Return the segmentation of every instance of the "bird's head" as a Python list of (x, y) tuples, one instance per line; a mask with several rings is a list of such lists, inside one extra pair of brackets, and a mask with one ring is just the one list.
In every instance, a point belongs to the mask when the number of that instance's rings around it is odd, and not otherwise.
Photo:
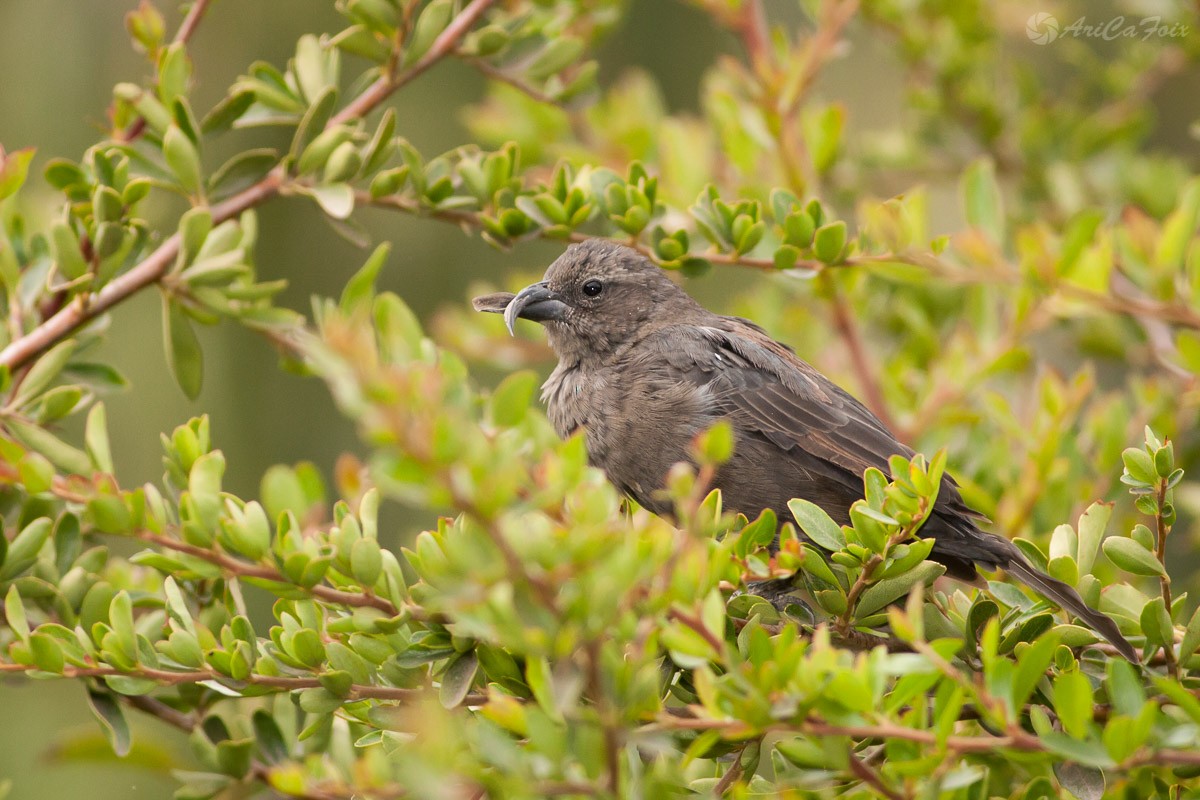
[(648, 329), (667, 319), (678, 319), (680, 312), (699, 311), (700, 307), (667, 277), (663, 270), (634, 249), (606, 240), (595, 239), (572, 245), (548, 268), (543, 281), (530, 285), (514, 296), (503, 293), (475, 299), (476, 310), (503, 313), (510, 333), (518, 317), (544, 324), (550, 344), (561, 360), (581, 361), (591, 357), (603, 358)]

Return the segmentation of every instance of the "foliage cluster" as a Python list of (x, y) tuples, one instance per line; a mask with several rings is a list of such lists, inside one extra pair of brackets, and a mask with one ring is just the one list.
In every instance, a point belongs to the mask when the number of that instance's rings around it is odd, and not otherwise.
[[(590, 54), (626, 11), (616, 0), (337, 0), (343, 29), (301, 37), (288, 64), (253, 63), (206, 114), (192, 108), (189, 48), (210, 3), (193, 0), (173, 37), (153, 3), (143, 0), (126, 21), (152, 77), (114, 87), (108, 134), (78, 160), (46, 163), (43, 179), (63, 195), (62, 214), (41, 230), (24, 221), (18, 198), (6, 201), (0, 238), (0, 513), (1, 674), (81, 681), (116, 755), (131, 749), (127, 714), (148, 714), (187, 733), (194, 761), (178, 772), (181, 799), (264, 791), (299, 798), (627, 796), (984, 797), (1181, 797), (1200, 767), (1200, 620), (1167, 572), (1168, 541), (1194, 541), (1196, 373), (1200, 373), (1200, 181), (1183, 159), (1153, 146), (1150, 99), (1162, 82), (1196, 65), (1197, 38), (1124, 42), (1115, 54), (1070, 41), (1044, 57), (1076, 75), (1066, 96), (1047, 86), (998, 7), (931, 0), (802, 3), (804, 24), (767, 17), (761, 0), (693, 0), (732, 41), (702, 83), (700, 115), (669, 114), (651, 76), (631, 74), (603, 82)], [(718, 267), (762, 271), (762, 284), (732, 305), (815, 358), (914, 445), (948, 449), (868, 472), (849, 527), (799, 498), (774, 550), (778, 519), (726, 515), (708, 481), (735, 444), (719, 425), (669, 477), (677, 524), (631, 509), (587, 462), (582, 439), (559, 442), (533, 403), (537, 374), (520, 368), (488, 392), (469, 379), (468, 364), (537, 365), (545, 351), (459, 309), (435, 319), (436, 343), (400, 298), (374, 289), (388, 246), (378, 246), (336, 300), (315, 300), (310, 318), (272, 303), (283, 284), (256, 277), (257, 206), (286, 195), (315, 201), (339, 234), (362, 241), (354, 211), (371, 205), (460, 226), (505, 249), (532, 239), (618, 238), (691, 279)], [(125, 386), (120, 374), (88, 356), (116, 306), (151, 288), (161, 293), (166, 359), (183, 393), (197, 396), (205, 369), (194, 326), (232, 320), (280, 347), (288, 366), (320, 378), (360, 431), (366, 459), (342, 463), (332, 490), (311, 464), (269, 470), (256, 500), (223, 491), (224, 459), (204, 416), (165, 434), (162, 482), (124, 487), (115, 473), (101, 397)], [(920, 529), (949, 462), (969, 502), (1011, 535), (1034, 565), (1073, 585), (1141, 648), (1142, 664), (1130, 664), (1054, 608), (1001, 580), (984, 590), (942, 582)], [(409, 144), (387, 98), (445, 59), (460, 59), (490, 79), (488, 97), (465, 111), (477, 144), (430, 156)], [(901, 122), (916, 131), (859, 132), (845, 104), (820, 98), (818, 79), (851, 37), (890, 41), (911, 82)], [(397, 554), (378, 520), (382, 502), (402, 502), (427, 514), (429, 528)], [(261, 130), (264, 141), (214, 168), (204, 151), (231, 127)], [(32, 149), (0, 154), (0, 200), (27, 181)], [(771, 579), (790, 579), (812, 602), (782, 608), (754, 594)], [(143, 209), (172, 192), (188, 205), (168, 231), (150, 225)], [(962, 226), (933, 222), (947, 216), (946, 188), (959, 191)], [(61, 424), (87, 414), (78, 440)], [(1194, 9), (1170, 21), (1195, 26)]]

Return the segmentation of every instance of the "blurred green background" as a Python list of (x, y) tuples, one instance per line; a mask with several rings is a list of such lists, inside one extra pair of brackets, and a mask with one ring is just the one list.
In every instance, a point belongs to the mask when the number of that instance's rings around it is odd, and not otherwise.
[[(232, 325), (200, 329), (206, 356), (205, 388), (196, 403), (186, 401), (170, 377), (162, 353), (159, 297), (149, 290), (123, 308), (109, 334), (106, 355), (131, 380), (131, 391), (106, 401), (118, 470), (128, 485), (161, 477), (159, 436), (201, 410), (211, 415), (215, 443), (228, 457), (227, 487), (241, 496), (256, 496), (260, 476), (271, 464), (311, 460), (327, 474), (339, 454), (357, 449), (354, 430), (336, 411), (324, 385), (277, 369), (277, 355), (266, 341)], [(37, 146), (36, 173), (53, 156), (76, 159), (99, 138), (113, 83), (145, 78), (146, 63), (129, 45), (122, 18), (136, 0), (0, 0), (0, 142), (8, 149)], [(88, 763), (87, 753), (105, 749), (78, 683), (64, 681), (33, 688), (0, 683), (0, 778), (13, 780), (12, 800), (86, 795), (95, 799), (168, 797), (175, 784), (162, 770), (161, 748), (182, 753), (182, 737), (153, 722), (136, 721), (134, 762), (120, 765)], [(444, 304), (465, 303), (470, 282), (486, 278), (499, 283), (510, 272), (540, 273), (560, 247), (539, 242), (504, 254), (448, 225), (384, 212), (368, 211), (360, 216), (376, 240), (391, 240), (396, 245), (381, 282), (427, 317)], [(700, 77), (733, 42), (704, 16), (680, 2), (635, 0), (600, 52), (602, 83), (610, 83), (629, 67), (640, 67), (657, 78), (671, 111), (696, 109)], [(206, 110), (222, 96), (229, 83), (255, 59), (285, 64), (302, 32), (329, 30), (339, 22), (330, 0), (222, 0), (214, 4), (191, 46), (197, 80), (194, 107)], [(336, 295), (366, 254), (330, 232), (313, 203), (287, 198), (260, 209), (259, 271), (263, 279), (287, 278), (291, 284), (281, 303), (306, 312), (311, 295)], [(903, 71), (877, 32), (859, 27), (851, 34), (852, 50), (823, 75), (819, 93), (845, 101), (850, 125), (858, 132), (891, 128), (903, 106)], [(474, 71), (451, 61), (406, 88), (391, 101), (399, 112), (399, 129), (423, 152), (435, 154), (471, 140), (461, 120), (462, 106), (483, 97), (484, 83)], [(727, 269), (690, 286), (700, 299), (718, 307), (752, 278)], [(1160, 108), (1162, 142), (1187, 148), (1186, 121), (1194, 118), (1196, 98)], [(953, 179), (930, 190), (940, 228), (955, 229), (959, 221)], [(24, 196), (32, 214), (54, 214), (58, 199), (34, 179)], [(70, 743), (79, 759), (58, 759), (64, 741)], [(1069, 88), (1070, 74), (1048, 74), (1047, 78)], [(795, 14), (795, 3), (777, 3), (772, 10)], [(208, 153), (210, 164), (220, 163), (222, 153)], [(1040, 56), (1024, 47), (1021, 58)], [(165, 220), (178, 209), (163, 209)]]

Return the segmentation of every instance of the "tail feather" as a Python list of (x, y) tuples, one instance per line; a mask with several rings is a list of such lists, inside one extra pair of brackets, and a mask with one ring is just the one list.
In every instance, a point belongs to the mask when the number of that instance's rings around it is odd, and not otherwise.
[(1043, 596), (1077, 617), (1112, 644), (1123, 657), (1135, 664), (1140, 662), (1139, 654), (1123, 635), (1113, 620), (1088, 606), (1074, 588), (1067, 584), (1035, 569), (1019, 555), (1013, 557), (1009, 563), (1004, 565), (1004, 569)]

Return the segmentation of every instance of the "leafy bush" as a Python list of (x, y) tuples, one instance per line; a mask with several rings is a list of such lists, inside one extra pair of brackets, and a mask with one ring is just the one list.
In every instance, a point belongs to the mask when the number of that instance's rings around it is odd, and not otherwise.
[[(1032, 60), (1000, 57), (1025, 31), (1004, 29), (1001, 9), (924, 2), (826, 0), (799, 26), (767, 18), (760, 0), (694, 1), (738, 43), (703, 80), (701, 117), (668, 114), (651, 76), (617, 76), (601, 91), (590, 53), (625, 10), (619, 1), (339, 0), (344, 29), (301, 38), (287, 66), (252, 63), (213, 110), (192, 109), (188, 44), (209, 4), (194, 0), (172, 39), (157, 9), (146, 0), (127, 16), (130, 34), (155, 70), (151, 81), (114, 87), (110, 131), (78, 161), (51, 160), (43, 178), (64, 196), (61, 215), (38, 230), (7, 201), (0, 255), (3, 292), (0, 589), (0, 673), (81, 681), (117, 756), (131, 749), (127, 714), (147, 714), (187, 732), (194, 760), (180, 774), (179, 798), (233, 797), (240, 787), (305, 798), (621, 796), (982, 797), (1179, 797), (1200, 770), (1200, 621), (1168, 575), (1168, 536), (1190, 538), (1200, 337), (1200, 184), (1182, 160), (1152, 146), (1148, 95), (1198, 56), (1195, 37), (1130, 40), (1103, 57), (1075, 40), (1044, 56), (1079, 74), (1069, 94), (1045, 87)], [(316, 300), (311, 319), (271, 303), (283, 285), (256, 276), (257, 207), (285, 194), (312, 199), (340, 233), (361, 239), (354, 212), (370, 205), (457, 225), (504, 249), (535, 239), (618, 238), (686, 277), (737, 266), (765, 276), (729, 309), (757, 319), (853, 388), (906, 439), (937, 453), (868, 472), (850, 527), (798, 499), (774, 549), (777, 519), (726, 515), (707, 481), (729, 450), (728, 429), (714, 428), (669, 478), (679, 526), (634, 509), (588, 464), (582, 438), (559, 443), (533, 401), (544, 350), (459, 307), (439, 316), (436, 344), (401, 298), (373, 288), (389, 252), (378, 246), (336, 300)], [(102, 396), (125, 383), (110, 365), (89, 359), (109, 311), (150, 286), (161, 291), (166, 358), (184, 394), (197, 396), (205, 369), (194, 326), (230, 319), (280, 346), (287, 366), (323, 379), (371, 453), (366, 464), (342, 463), (333, 493), (313, 465), (270, 469), (255, 500), (222, 491), (225, 462), (205, 416), (163, 435), (163, 481), (125, 488), (114, 474)], [(919, 529), (948, 463), (971, 501), (1040, 568), (1073, 585), (1141, 648), (1142, 664), (1132, 665), (1056, 609), (1003, 580), (982, 590), (942, 581)], [(853, 24), (854, 36), (891, 43), (909, 75), (905, 135), (867, 134), (813, 89)], [(431, 157), (410, 145), (386, 99), (444, 59), (460, 59), (491, 79), (488, 97), (465, 112), (479, 143)], [(203, 153), (227, 129), (287, 129), (288, 148), (249, 147), (214, 170)], [(378, 521), (384, 501), (420, 508), (430, 527), (396, 554)], [(0, 199), (25, 184), (33, 150), (0, 153)], [(151, 227), (140, 210), (173, 192), (188, 202), (173, 231)], [(788, 578), (813, 606), (769, 602), (754, 594), (769, 580)], [(513, 371), (490, 392), (469, 378), (468, 361)], [(961, 195), (962, 226), (942, 224), (947, 172)], [(81, 439), (60, 427), (87, 412)]]

